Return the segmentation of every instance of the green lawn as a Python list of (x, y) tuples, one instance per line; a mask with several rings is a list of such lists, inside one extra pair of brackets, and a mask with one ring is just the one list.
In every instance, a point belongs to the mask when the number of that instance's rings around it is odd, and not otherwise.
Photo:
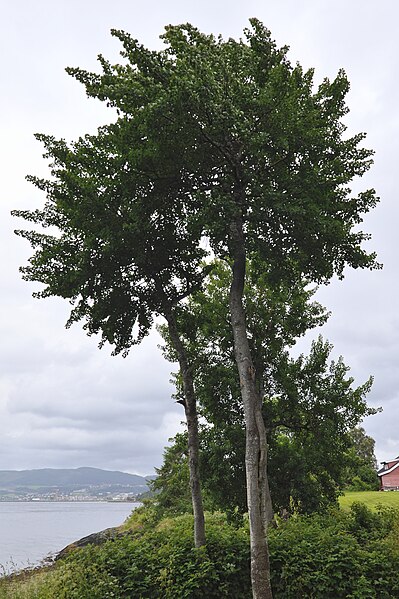
[(339, 498), (340, 505), (344, 510), (348, 510), (350, 506), (353, 502), (361, 502), (371, 509), (375, 509), (379, 505), (390, 507), (395, 507), (399, 509), (399, 491), (386, 491), (382, 492), (376, 491), (364, 491), (362, 492), (348, 492)]

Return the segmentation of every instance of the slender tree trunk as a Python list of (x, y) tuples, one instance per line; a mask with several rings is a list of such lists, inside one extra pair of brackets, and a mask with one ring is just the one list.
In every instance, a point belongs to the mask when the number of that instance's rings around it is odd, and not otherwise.
[(261, 514), (265, 537), (267, 534), (268, 525), (273, 521), (274, 515), (267, 472), (267, 460), (268, 448), (266, 430), (263, 418), (261, 403), (261, 399), (260, 397), (259, 406), (256, 411), (256, 418), (259, 437), (260, 448), (259, 453), (259, 482), (261, 502)]
[(259, 423), (258, 427), (260, 435), (260, 446), (261, 450), (260, 454), (259, 477), (259, 482), (261, 490), (261, 501), (262, 517), (265, 533), (266, 535), (269, 524), (274, 520), (274, 514), (267, 472), (267, 456), (268, 452), (267, 433), (263, 417), (262, 406), (264, 395), (265, 395), (263, 385), (262, 383), (256, 387), (259, 388), (259, 410), (257, 413), (257, 418)]
[(205, 523), (201, 489), (199, 467), (199, 447), (198, 420), (194, 387), (192, 374), (184, 345), (181, 340), (179, 335), (175, 316), (172, 309), (164, 313), (167, 321), (170, 336), (173, 346), (177, 353), (183, 385), (184, 397), (184, 406), (187, 423), (188, 437), (188, 455), (190, 479), (190, 485), (194, 518), (194, 539), (195, 547), (199, 547), (205, 544), (206, 540), (205, 535)]
[(235, 356), (240, 380), (246, 427), (246, 454), (245, 458), (246, 468), (247, 496), (250, 530), (251, 558), (251, 576), (253, 599), (272, 599), (272, 594), (270, 582), (270, 570), (268, 546), (266, 532), (267, 524), (271, 516), (271, 506), (266, 467), (267, 461), (267, 448), (266, 433), (261, 408), (261, 399), (256, 387), (255, 374), (248, 341), (243, 303), (246, 260), (242, 216), (238, 214), (230, 225), (230, 249), (233, 260), (233, 274), (229, 297), (231, 321), (234, 339)]

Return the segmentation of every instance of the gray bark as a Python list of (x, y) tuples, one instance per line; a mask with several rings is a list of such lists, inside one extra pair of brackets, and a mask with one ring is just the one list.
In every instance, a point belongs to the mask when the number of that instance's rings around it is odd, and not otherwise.
[(206, 540), (205, 535), (205, 523), (200, 480), (199, 465), (199, 447), (198, 420), (195, 393), (192, 373), (188, 361), (186, 350), (180, 338), (175, 317), (171, 309), (165, 315), (168, 325), (170, 337), (174, 348), (177, 354), (182, 378), (184, 397), (184, 405), (187, 424), (188, 438), (188, 456), (190, 479), (190, 486), (194, 518), (194, 539), (195, 547), (199, 547), (205, 544)]
[[(257, 417), (259, 424), (258, 428), (260, 435), (261, 457), (259, 471), (260, 473), (259, 482), (261, 490), (262, 510), (262, 518), (266, 535), (269, 524), (274, 522), (274, 515), (267, 472), (267, 456), (268, 450), (267, 435), (267, 431), (264, 420), (262, 410), (262, 406), (265, 395), (265, 392), (262, 377), (262, 365), (259, 365), (259, 372), (254, 373), (258, 379), (256, 382), (256, 387), (258, 391), (259, 399), (259, 410), (257, 413)], [(254, 362), (254, 366), (256, 369), (256, 362)]]
[(266, 531), (268, 522), (272, 516), (270, 496), (267, 478), (267, 449), (266, 432), (261, 409), (261, 398), (256, 386), (255, 371), (248, 341), (243, 303), (246, 257), (244, 239), (242, 216), (237, 214), (230, 227), (230, 254), (233, 261), (233, 273), (229, 299), (231, 322), (234, 339), (234, 348), (239, 377), (244, 410), (246, 429), (246, 454), (245, 458), (246, 468), (247, 496), (250, 530), (251, 558), (251, 578), (253, 599), (272, 599), (272, 594), (270, 582), (270, 571), (269, 554)]

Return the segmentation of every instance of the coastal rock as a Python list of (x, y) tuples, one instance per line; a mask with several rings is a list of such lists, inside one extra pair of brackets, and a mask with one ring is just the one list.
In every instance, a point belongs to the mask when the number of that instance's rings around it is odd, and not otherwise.
[(118, 527), (112, 527), (89, 535), (82, 538), (68, 545), (55, 555), (54, 560), (56, 561), (67, 556), (73, 551), (79, 548), (85, 547), (90, 544), (97, 545), (101, 545), (107, 541), (122, 537), (132, 533), (129, 531), (123, 531)]

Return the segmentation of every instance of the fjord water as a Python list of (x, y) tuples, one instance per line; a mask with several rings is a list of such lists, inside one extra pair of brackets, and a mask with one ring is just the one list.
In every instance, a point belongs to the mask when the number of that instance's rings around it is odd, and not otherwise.
[(70, 543), (90, 534), (111, 527), (120, 525), (138, 504), (134, 503), (117, 502), (0, 502), (0, 564), (3, 570), (0, 575), (18, 569), (38, 564), (48, 555), (59, 551)]

